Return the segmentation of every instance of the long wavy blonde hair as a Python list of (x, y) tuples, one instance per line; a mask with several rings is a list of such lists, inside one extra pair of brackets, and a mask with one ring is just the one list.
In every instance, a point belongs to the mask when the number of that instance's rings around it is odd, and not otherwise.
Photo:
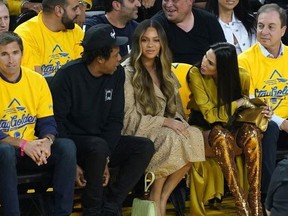
[(137, 27), (134, 33), (132, 41), (132, 47), (130, 55), (130, 65), (134, 68), (135, 72), (132, 79), (132, 84), (134, 88), (135, 94), (135, 100), (139, 102), (145, 114), (155, 116), (161, 109), (160, 103), (157, 99), (155, 93), (152, 79), (149, 74), (147, 70), (144, 66), (141, 60), (142, 53), (142, 49), (140, 45), (142, 36), (146, 32), (149, 27), (155, 28), (158, 34), (161, 48), (160, 51), (159, 56), (155, 59), (156, 71), (157, 76), (160, 81), (160, 88), (165, 97), (167, 101), (165, 112), (165, 116), (170, 117), (175, 117), (176, 109), (175, 82), (172, 75), (171, 68), (172, 59), (172, 55), (168, 47), (167, 37), (163, 28), (157, 21), (153, 20), (143, 20)]

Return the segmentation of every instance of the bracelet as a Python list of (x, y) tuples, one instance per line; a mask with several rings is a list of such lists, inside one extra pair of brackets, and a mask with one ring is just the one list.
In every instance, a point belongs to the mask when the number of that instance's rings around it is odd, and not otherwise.
[(27, 143), (27, 141), (26, 140), (22, 140), (20, 144), (20, 155), (23, 157), (25, 154), (24, 150), (25, 146)]
[(46, 136), (43, 138), (47, 138), (50, 142), (51, 146), (52, 145), (54, 141), (53, 140), (50, 136)]

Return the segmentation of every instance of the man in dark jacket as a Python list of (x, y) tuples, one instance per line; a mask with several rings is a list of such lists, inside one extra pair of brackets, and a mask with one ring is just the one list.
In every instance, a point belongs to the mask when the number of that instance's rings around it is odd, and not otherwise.
[[(125, 78), (124, 69), (119, 65), (121, 58), (119, 54), (119, 45), (124, 45), (127, 41), (127, 37), (116, 37), (114, 29), (108, 24), (100, 24), (90, 28), (85, 35), (82, 44), (84, 50), (82, 58), (72, 61), (63, 66), (55, 76), (51, 84), (51, 89), (54, 101), (54, 110), (60, 136), (72, 138), (77, 146), (78, 172), (76, 179), (79, 185), (85, 186), (82, 198), (82, 203), (85, 216), (92, 215), (121, 215), (121, 210), (122, 204), (128, 194), (143, 174), (154, 152), (154, 144), (148, 139), (140, 137), (126, 136), (121, 136), (121, 130), (123, 125), (124, 109), (124, 84)], [(103, 188), (108, 182), (109, 177), (108, 162), (110, 167), (119, 167), (119, 172), (115, 182), (110, 183), (104, 200), (103, 197)]]

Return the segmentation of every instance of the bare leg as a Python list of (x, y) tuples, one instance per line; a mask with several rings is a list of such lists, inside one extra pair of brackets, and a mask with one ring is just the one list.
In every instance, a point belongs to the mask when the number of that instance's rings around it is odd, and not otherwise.
[(161, 216), (161, 207), (160, 209), (161, 203), (160, 201), (161, 197), (161, 193), (165, 182), (167, 178), (168, 177), (164, 177), (162, 178), (156, 179), (153, 184), (151, 188), (151, 190), (149, 196), (149, 200), (152, 200), (156, 202), (157, 210), (157, 216)]
[(183, 177), (189, 170), (191, 167), (191, 163), (189, 163), (185, 165), (185, 166), (173, 173), (169, 176), (168, 177), (164, 184), (161, 195), (161, 206), (160, 204), (161, 212), (161, 216), (165, 216), (166, 214), (166, 209), (167, 201), (172, 192), (176, 187)]

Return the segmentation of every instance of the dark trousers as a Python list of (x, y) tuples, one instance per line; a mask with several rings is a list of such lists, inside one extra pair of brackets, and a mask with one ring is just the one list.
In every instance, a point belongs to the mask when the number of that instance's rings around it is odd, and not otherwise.
[(280, 131), (279, 136), (278, 143), (277, 147), (278, 145), (278, 149), (283, 149), (288, 150), (288, 133), (284, 131)]
[(80, 137), (72, 136), (71, 138), (74, 140), (77, 147), (77, 151), (78, 163), (83, 167), (87, 182), (82, 199), (85, 215), (96, 215), (92, 212), (98, 212), (103, 204), (103, 211), (120, 212), (124, 201), (128, 194), (133, 188), (145, 171), (155, 151), (153, 143), (149, 139), (140, 137), (130, 136), (121, 136), (118, 144), (111, 154), (109, 167), (113, 168), (117, 167), (119, 171), (115, 181), (110, 184), (109, 185), (105, 194), (105, 198), (102, 197), (103, 191), (102, 183), (103, 179), (103, 174), (106, 162), (106, 158), (109, 154), (109, 147), (105, 140), (98, 137)]
[(261, 187), (261, 191), (263, 195), (262, 203), (263, 201), (264, 203), (265, 196), (267, 192), (272, 174), (276, 166), (276, 161), (277, 143), (279, 135), (279, 128), (277, 124), (273, 121), (270, 121), (267, 130), (263, 133), (262, 144), (262, 170)]
[(77, 147), (77, 162), (84, 171), (84, 175), (87, 182), (82, 195), (82, 203), (83, 209), (90, 209), (89, 211), (98, 212), (102, 209), (103, 196), (103, 186), (102, 188), (103, 180), (103, 175), (106, 163), (106, 159), (110, 153), (109, 148), (107, 142), (103, 139), (99, 137), (93, 136), (69, 136), (75, 143)]
[(272, 176), (270, 185), (268, 191), (267, 197), (265, 202), (265, 206), (270, 212), (271, 210), (271, 216), (278, 216), (287, 215), (288, 209), (288, 195), (287, 197), (288, 191), (288, 155), (286, 158), (279, 162)]
[(0, 200), (3, 210), (4, 216), (20, 216), (17, 186), (17, 173), (23, 173), (50, 170), (53, 172), (53, 182), (54, 204), (53, 216), (63, 216), (71, 214), (72, 210), (74, 195), (74, 191), (76, 164), (76, 149), (74, 144), (71, 140), (59, 138), (55, 140), (55, 141), (51, 148), (51, 155), (48, 159), (48, 163), (45, 165), (38, 166), (31, 158), (26, 155), (23, 157), (20, 156), (20, 150), (10, 145), (11, 144), (0, 143)]

